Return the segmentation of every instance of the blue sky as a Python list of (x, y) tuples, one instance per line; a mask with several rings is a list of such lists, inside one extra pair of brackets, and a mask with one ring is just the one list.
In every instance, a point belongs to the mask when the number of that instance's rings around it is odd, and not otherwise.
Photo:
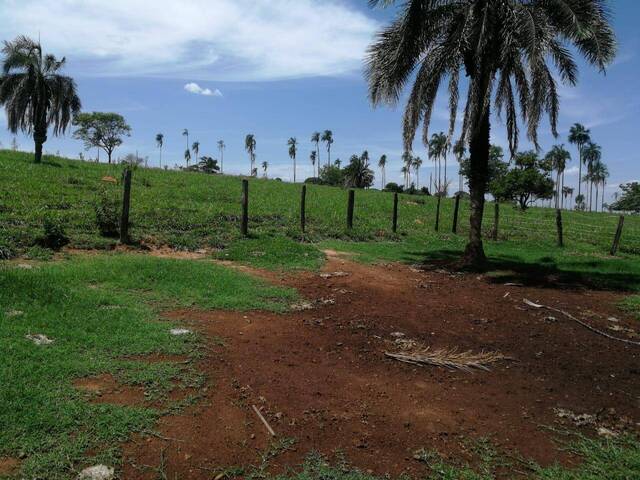
[[(257, 162), (268, 161), (270, 176), (292, 177), (286, 142), (293, 135), (299, 140), (299, 179), (311, 175), (309, 136), (314, 130), (332, 129), (335, 138), (331, 157), (345, 160), (367, 148), (374, 161), (383, 153), (389, 156), (387, 180), (400, 180), (402, 106), (371, 109), (362, 72), (364, 51), (375, 32), (391, 19), (392, 11), (372, 11), (365, 0), (191, 0), (177, 1), (101, 0), (0, 0), (0, 39), (10, 39), (19, 33), (41, 38), (45, 50), (68, 58), (67, 72), (76, 79), (85, 111), (116, 111), (125, 116), (134, 131), (115, 155), (137, 152), (157, 165), (158, 153), (153, 139), (158, 131), (165, 134), (164, 160), (171, 165), (182, 164), (185, 141), (181, 130), (188, 127), (191, 141), (200, 140), (202, 153), (217, 157), (216, 140), (226, 141), (225, 172), (248, 173), (248, 159), (243, 147), (245, 133), (257, 136)], [(640, 2), (633, 0), (611, 1), (620, 48), (618, 57), (605, 76), (582, 64), (578, 87), (561, 89), (560, 139), (554, 140), (546, 123), (541, 126), (540, 138), (543, 151), (555, 143), (565, 143), (569, 125), (579, 121), (590, 127), (593, 140), (600, 144), (611, 174), (609, 196), (619, 183), (640, 179), (636, 136), (639, 132), (640, 94), (636, 85), (640, 72), (638, 21), (640, 17)], [(45, 151), (77, 157), (83, 146), (68, 136), (48, 139)], [(431, 131), (446, 130), (446, 100), (443, 96), (435, 111)], [(426, 161), (420, 178), (427, 179), (430, 171), (425, 148), (416, 141), (414, 151)], [(4, 115), (0, 115), (0, 141), (8, 148), (13, 137), (7, 132)], [(493, 142), (506, 145), (503, 125), (493, 123)], [(567, 173), (567, 183), (575, 183), (577, 164), (575, 157)], [(19, 135), (20, 149), (32, 150), (31, 141)], [(452, 174), (457, 168), (452, 158)], [(324, 149), (320, 159), (327, 160)]]

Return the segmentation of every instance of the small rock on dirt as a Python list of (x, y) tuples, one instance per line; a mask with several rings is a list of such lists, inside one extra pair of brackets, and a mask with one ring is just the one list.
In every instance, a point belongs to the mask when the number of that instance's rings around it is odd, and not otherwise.
[(326, 279), (334, 277), (344, 277), (349, 275), (349, 273), (348, 272), (340, 271), (335, 271), (337, 272), (325, 273), (321, 273), (319, 276), (322, 278)]
[(178, 336), (190, 334), (192, 333), (191, 330), (182, 328), (174, 328), (170, 330), (170, 334), (176, 336)]
[(112, 480), (115, 474), (114, 469), (105, 465), (96, 465), (94, 466), (88, 467), (81, 471), (78, 476), (76, 480)]
[(391, 337), (398, 338), (404, 337), (405, 335), (404, 333), (397, 331), (396, 332), (392, 332), (390, 335)]
[(30, 340), (37, 345), (46, 345), (54, 343), (54, 340), (47, 337), (46, 335), (42, 334), (29, 334), (24, 337)]

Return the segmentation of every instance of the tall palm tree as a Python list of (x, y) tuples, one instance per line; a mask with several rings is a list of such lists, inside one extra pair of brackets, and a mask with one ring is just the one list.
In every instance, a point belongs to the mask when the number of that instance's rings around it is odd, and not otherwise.
[(187, 148), (184, 153), (184, 160), (185, 158), (187, 169), (189, 166), (189, 162), (191, 158), (191, 153), (189, 149)]
[(256, 142), (254, 134), (247, 134), (245, 138), (245, 150), (248, 152), (250, 160), (250, 176), (254, 175), (255, 152), (256, 146)]
[(562, 189), (563, 202), (567, 200), (567, 197), (572, 198), (574, 191), (574, 189), (570, 187), (566, 186), (563, 186)]
[(159, 149), (159, 165), (161, 169), (162, 167), (162, 150), (164, 142), (164, 136), (162, 133), (158, 133), (155, 138), (156, 144)]
[(224, 150), (226, 147), (224, 140), (219, 140), (217, 143), (218, 148), (220, 155), (220, 172), (222, 175), (223, 171), (223, 156)]
[(295, 184), (296, 180), (296, 164), (297, 144), (298, 146), (297, 139), (294, 137), (290, 137), (287, 143), (289, 147), (289, 148), (288, 152), (290, 157), (293, 161), (293, 181)]
[(413, 159), (412, 155), (409, 151), (405, 151), (402, 155), (403, 164), (404, 164), (405, 184), (405, 188), (409, 188), (411, 180), (411, 175), (412, 159)]
[(407, 166), (405, 164), (400, 170), (403, 175), (404, 181), (404, 188), (407, 188), (408, 181), (407, 176), (409, 170)]
[[(381, 32), (369, 49), (366, 75), (369, 83), (369, 96), (374, 105), (398, 102), (403, 88), (410, 78), (414, 81), (405, 112), (403, 125), (404, 149), (410, 150), (418, 126), (423, 123), (423, 142), (427, 144), (429, 124), (438, 89), (447, 77), (450, 109), (449, 136), (453, 135), (458, 107), (459, 80), (461, 70), (468, 86), (462, 125), (461, 137), (469, 144), (470, 154), (469, 184), (471, 201), (470, 231), (463, 264), (480, 268), (486, 261), (482, 240), (482, 221), (487, 183), (492, 98), (496, 112), (506, 112), (505, 121), (511, 154), (517, 151), (519, 132), (517, 115), (519, 110), (530, 141), (538, 147), (537, 132), (542, 113), (548, 112), (553, 135), (557, 134), (556, 126), (559, 109), (559, 100), (556, 81), (548, 62), (552, 62), (564, 83), (575, 84), (577, 80), (577, 65), (572, 56), (575, 51), (602, 70), (614, 59), (616, 48), (615, 36), (610, 25), (608, 9), (604, 0), (438, 0), (405, 0), (398, 9), (397, 18)], [(370, 0), (371, 5), (384, 7), (397, 4), (396, 0)]]
[(466, 152), (466, 148), (464, 142), (460, 140), (455, 142), (453, 148), (453, 152), (459, 165), (459, 187), (458, 192), (461, 192), (463, 189), (463, 181), (461, 171), (461, 167), (464, 156)]
[(381, 182), (381, 187), (383, 190), (386, 184), (386, 173), (385, 169), (387, 161), (387, 157), (384, 153), (380, 158), (378, 162), (378, 166), (381, 170), (381, 177), (382, 183)]
[(315, 167), (317, 159), (317, 150), (312, 150), (310, 153), (310, 160), (312, 164), (313, 172), (313, 176), (315, 179), (316, 175), (316, 169)]
[(443, 190), (441, 179), (441, 162), (442, 158), (446, 158), (446, 154), (448, 147), (448, 139), (444, 132), (434, 133), (428, 143), (429, 152), (429, 156), (434, 162), (434, 168), (437, 160), (437, 184), (434, 190), (441, 194)]
[(330, 157), (331, 145), (334, 143), (333, 134), (331, 130), (325, 130), (322, 135), (320, 140), (326, 144), (328, 158), (327, 156), (327, 165), (330, 165), (331, 161), (330, 162)]
[(181, 135), (186, 137), (186, 150), (189, 150), (189, 133), (188, 129), (184, 128)]
[(556, 171), (555, 198), (555, 208), (561, 208), (560, 202), (561, 200), (561, 194), (563, 185), (561, 185), (561, 177), (563, 174), (567, 164), (570, 159), (570, 154), (564, 147), (564, 145), (554, 145), (545, 157), (550, 164), (552, 169)]
[(198, 158), (200, 145), (199, 141), (195, 141), (194, 143), (193, 141), (192, 147), (191, 147), (194, 154), (194, 158), (197, 160)]
[(422, 159), (417, 156), (412, 159), (412, 166), (414, 169), (416, 176), (416, 188), (420, 189), (419, 180), (419, 170), (423, 163)]
[(267, 178), (267, 175), (268, 163), (267, 161), (263, 161), (261, 167), (262, 165), (263, 173), (264, 178)]
[(600, 165), (599, 178), (602, 186), (601, 207), (601, 212), (605, 211), (604, 210), (605, 190), (606, 183), (609, 176), (609, 172), (608, 168), (604, 163), (600, 162), (601, 166)]
[(35, 148), (34, 163), (41, 163), (43, 146), (47, 139), (48, 126), (52, 127), (53, 136), (64, 134), (74, 115), (80, 111), (81, 103), (76, 90), (76, 85), (73, 78), (59, 74), (67, 61), (64, 57), (59, 60), (52, 54), (43, 54), (41, 44), (25, 36), (20, 36), (12, 41), (5, 41), (2, 50), (2, 73), (0, 77), (0, 104), (5, 107), (8, 129), (14, 134), (20, 131), (33, 136)]
[(584, 146), (583, 157), (584, 160), (587, 165), (587, 173), (585, 177), (589, 184), (589, 196), (588, 194), (589, 211), (592, 211), (592, 200), (594, 179), (593, 172), (593, 167), (596, 162), (600, 162), (602, 154), (601, 151), (601, 147), (593, 142), (590, 142)]
[(590, 141), (590, 131), (581, 124), (576, 122), (570, 129), (568, 139), (569, 143), (576, 145), (579, 156), (578, 160), (579, 164), (578, 187), (578, 197), (582, 196), (581, 195), (582, 173), (582, 166), (585, 162), (583, 155), (584, 146)]
[(316, 157), (318, 164), (318, 169), (319, 171), (320, 163), (320, 155), (319, 144), (321, 140), (321, 136), (320, 132), (315, 131), (312, 135), (311, 138), (311, 142), (315, 144)]

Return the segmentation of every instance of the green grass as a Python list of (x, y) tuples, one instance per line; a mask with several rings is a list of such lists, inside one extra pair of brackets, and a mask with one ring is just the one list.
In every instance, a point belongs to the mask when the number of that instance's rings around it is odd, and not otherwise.
[[(154, 353), (198, 356), (199, 341), (196, 335), (172, 336), (168, 331), (175, 323), (159, 320), (159, 310), (180, 307), (283, 310), (297, 297), (293, 290), (268, 286), (261, 281), (206, 261), (162, 259), (141, 255), (104, 254), (36, 264), (32, 269), (23, 269), (12, 263), (0, 264), (0, 350), (3, 354), (0, 364), (0, 456), (24, 457), (21, 474), (25, 478), (63, 479), (73, 477), (72, 470), (94, 462), (117, 463), (119, 458), (117, 443), (126, 440), (131, 432), (151, 429), (161, 412), (156, 408), (120, 406), (90, 403), (85, 395), (72, 388), (72, 379), (111, 372), (121, 383), (144, 386), (147, 393), (163, 403), (168, 387), (177, 381), (178, 387), (197, 386), (202, 379), (190, 364), (167, 362), (149, 363), (124, 357)], [(42, 333), (55, 340), (53, 344), (38, 347), (24, 337), (31, 333)], [(86, 459), (87, 451), (96, 454), (93, 460)]]

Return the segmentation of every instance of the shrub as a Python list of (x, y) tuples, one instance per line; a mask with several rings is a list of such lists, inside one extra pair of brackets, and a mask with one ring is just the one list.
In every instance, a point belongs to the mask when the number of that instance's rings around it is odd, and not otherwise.
[(43, 247), (57, 250), (69, 243), (69, 239), (66, 234), (62, 220), (57, 217), (49, 215), (45, 217), (43, 224), (43, 234), (37, 241), (38, 244)]
[(96, 224), (102, 236), (109, 237), (117, 237), (119, 234), (119, 201), (113, 196), (103, 189), (98, 195), (94, 204), (94, 208), (96, 219)]
[(53, 254), (52, 250), (35, 245), (28, 249), (25, 253), (26, 258), (33, 260), (40, 260), (44, 261), (52, 259)]
[(386, 191), (398, 193), (402, 193), (403, 189), (403, 187), (394, 182), (388, 182), (384, 189)]

